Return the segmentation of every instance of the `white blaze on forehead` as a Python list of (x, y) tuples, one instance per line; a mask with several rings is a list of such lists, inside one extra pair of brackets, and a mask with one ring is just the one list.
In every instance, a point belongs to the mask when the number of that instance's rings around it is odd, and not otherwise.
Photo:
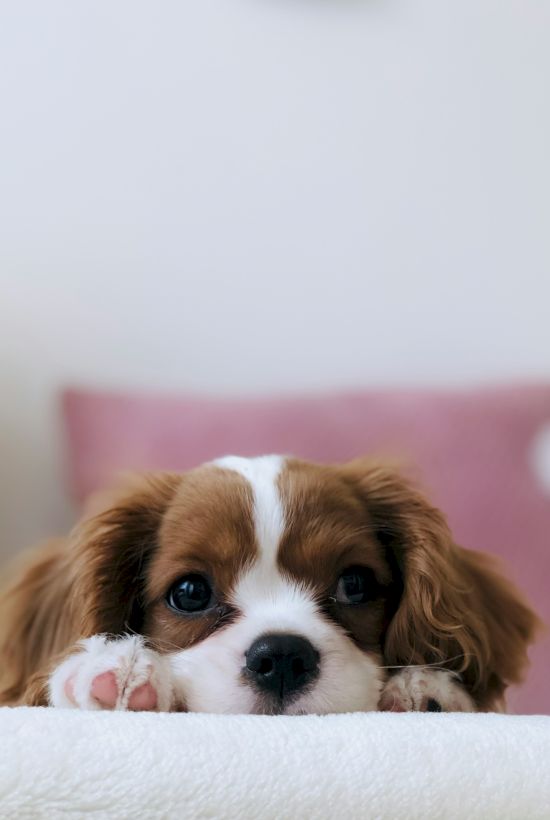
[(246, 458), (234, 456), (228, 456), (215, 461), (214, 465), (224, 469), (232, 470), (243, 476), (250, 484), (253, 492), (254, 504), (253, 514), (257, 544), (260, 552), (260, 563), (266, 567), (275, 567), (278, 547), (285, 527), (284, 514), (277, 485), (277, 480), (284, 464), (284, 457), (276, 455), (271, 455), (254, 458)]
[(310, 595), (305, 595), (299, 585), (282, 576), (277, 563), (278, 550), (285, 528), (285, 516), (278, 488), (278, 480), (285, 463), (284, 456), (270, 455), (251, 459), (231, 456), (216, 461), (215, 466), (236, 471), (248, 481), (253, 493), (253, 516), (258, 555), (256, 559), (247, 571), (239, 577), (233, 589), (232, 600), (235, 606), (253, 620), (257, 627), (257, 634), (274, 629), (297, 631), (297, 625), (304, 613), (303, 608), (309, 613), (313, 607)]

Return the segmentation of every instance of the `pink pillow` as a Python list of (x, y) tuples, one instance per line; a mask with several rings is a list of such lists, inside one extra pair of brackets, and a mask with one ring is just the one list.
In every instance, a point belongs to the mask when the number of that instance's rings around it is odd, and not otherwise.
[[(408, 391), (371, 391), (311, 397), (257, 399), (215, 399), (92, 392), (72, 390), (65, 392), (63, 404), (70, 446), (69, 452), (73, 494), (80, 500), (109, 481), (118, 471), (130, 469), (185, 469), (227, 453), (250, 455), (272, 452), (289, 453), (314, 461), (341, 461), (366, 453), (398, 458), (409, 464), (434, 501), (446, 512), (457, 541), (467, 547), (486, 550), (505, 559), (509, 573), (528, 596), (544, 620), (550, 623), (550, 489), (544, 478), (541, 448), (550, 429), (550, 386), (458, 392)], [(532, 650), (533, 667), (525, 685), (509, 699), (512, 708), (522, 713), (550, 713), (550, 641), (546, 638)]]

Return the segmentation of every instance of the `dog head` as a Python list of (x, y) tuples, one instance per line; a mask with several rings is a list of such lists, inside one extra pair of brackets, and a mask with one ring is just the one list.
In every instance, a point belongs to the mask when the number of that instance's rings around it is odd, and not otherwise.
[(515, 591), (494, 569), (490, 558), (454, 545), (443, 515), (392, 469), (363, 460), (339, 466), (320, 466), (274, 455), (253, 459), (226, 457), (183, 475), (163, 474), (141, 477), (118, 496), (102, 501), (102, 508), (76, 528), (70, 548), (70, 607), (80, 636), (133, 631), (147, 636), (152, 647), (171, 655), (173, 667), (186, 683), (189, 711), (290, 714), (375, 710), (387, 667), (416, 664), (439, 664), (459, 674), (480, 709), (493, 707), (502, 697), (506, 686), (520, 679), (536, 619)]

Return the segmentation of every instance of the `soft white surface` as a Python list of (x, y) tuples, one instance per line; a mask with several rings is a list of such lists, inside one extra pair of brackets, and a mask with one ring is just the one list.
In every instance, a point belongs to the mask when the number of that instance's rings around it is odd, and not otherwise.
[(550, 145), (550, 3), (537, 0), (285, 0), (20, 0), (2, 3), (0, 97), (2, 103), (0, 209), (0, 552), (8, 552), (70, 525), (72, 515), (61, 488), (62, 458), (54, 392), (67, 382), (231, 392), (307, 389), (380, 383), (461, 382), (545, 377), (550, 371), (550, 234), (549, 230)]
[(285, 718), (135, 713), (100, 713), (39, 709), (0, 709), (0, 818), (45, 818), (194, 818), (283, 820), (287, 818), (379, 818), (411, 820), (430, 818), (503, 819), (550, 818), (550, 717), (515, 717), (498, 715), (362, 714), (322, 717)]

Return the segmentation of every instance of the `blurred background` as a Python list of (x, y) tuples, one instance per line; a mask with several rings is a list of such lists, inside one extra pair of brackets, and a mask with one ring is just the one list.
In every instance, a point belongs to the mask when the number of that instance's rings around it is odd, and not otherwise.
[[(550, 393), (522, 398), (520, 386), (550, 384), (550, 49), (550, 5), (533, 0), (200, 0), (116, 0), (20, 0), (2, 5), (0, 27), (0, 333), (0, 550), (5, 556), (42, 536), (65, 530), (75, 519), (74, 444), (60, 409), (60, 392), (67, 387), (205, 397), (332, 395), (342, 390), (435, 388), (439, 391), (514, 386), (514, 400), (492, 454), (510, 442), (514, 413), (527, 414), (535, 447), (516, 461), (533, 472), (521, 492), (536, 500), (538, 523), (550, 512)], [(523, 510), (514, 520), (520, 531), (528, 514)], [(539, 552), (546, 536), (539, 525)]]

